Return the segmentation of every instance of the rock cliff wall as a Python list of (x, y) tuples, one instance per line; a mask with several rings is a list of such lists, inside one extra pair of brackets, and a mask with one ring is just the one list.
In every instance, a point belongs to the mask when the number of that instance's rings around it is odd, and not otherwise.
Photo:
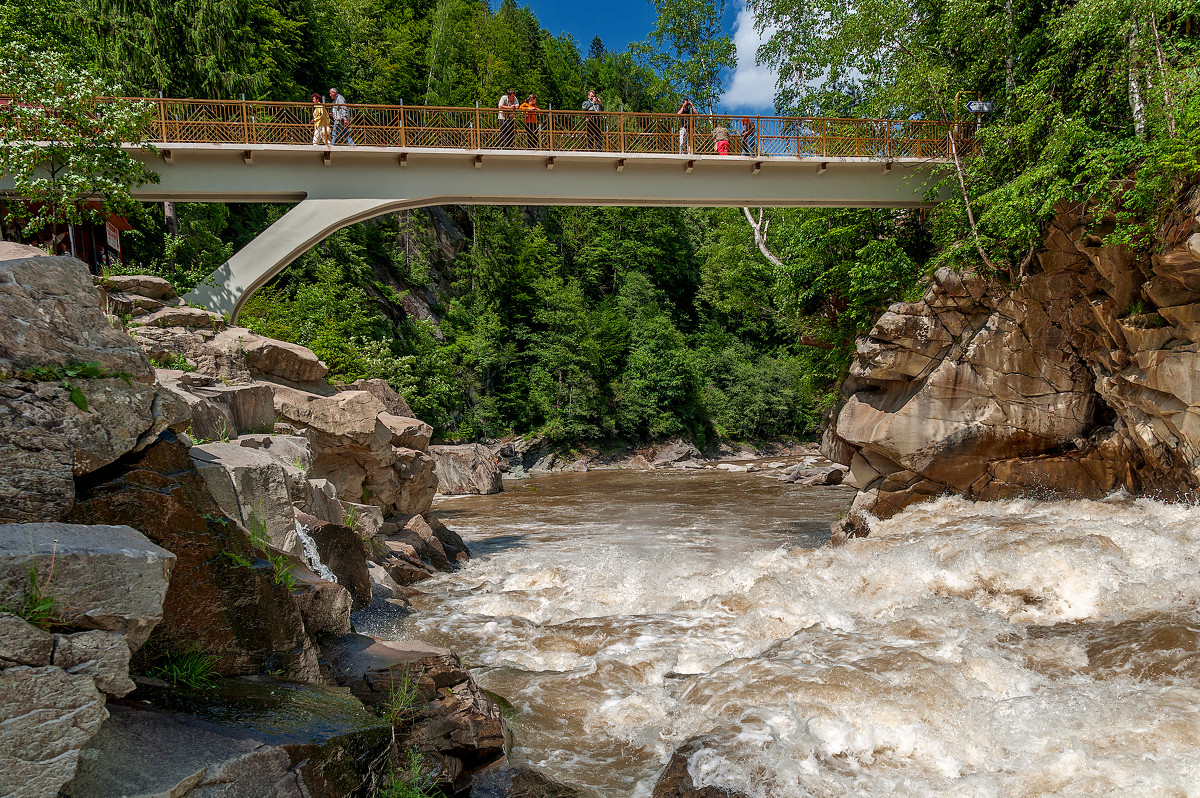
[(909, 505), (948, 491), (984, 501), (1024, 495), (1100, 498), (1118, 489), (1170, 499), (1194, 499), (1200, 482), (1200, 189), (1186, 195), (1160, 231), (1158, 252), (1144, 257), (1126, 247), (1101, 244), (1112, 224), (1088, 218), (1079, 207), (1063, 208), (1051, 226), (1034, 268), (1014, 287), (997, 280), (939, 269), (920, 302), (894, 304), (857, 345), (856, 357), (822, 446), (827, 457), (850, 467), (848, 482), (861, 489), (848, 515), (834, 527), (835, 539), (867, 534), (872, 520), (890, 517)]

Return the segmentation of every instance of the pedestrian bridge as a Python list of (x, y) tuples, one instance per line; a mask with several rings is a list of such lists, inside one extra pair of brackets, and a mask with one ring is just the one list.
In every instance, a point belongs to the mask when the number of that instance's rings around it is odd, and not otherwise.
[[(495, 108), (443, 108), (349, 104), (349, 133), (355, 144), (313, 144), (312, 104), (292, 103), (147, 99), (153, 113), (145, 135), (155, 148), (130, 147), (131, 154), (158, 173), (161, 182), (136, 189), (135, 197), (148, 201), (280, 202), (298, 203), (188, 295), (187, 300), (236, 318), (245, 300), (308, 249), (342, 227), (397, 210), (440, 204), (822, 207), (922, 207), (944, 199), (953, 137), (959, 152), (969, 148), (971, 128), (930, 121), (721, 116), (543, 110), (514, 112), (512, 120), (501, 121)], [(721, 127), (729, 139), (729, 155), (714, 153)]]

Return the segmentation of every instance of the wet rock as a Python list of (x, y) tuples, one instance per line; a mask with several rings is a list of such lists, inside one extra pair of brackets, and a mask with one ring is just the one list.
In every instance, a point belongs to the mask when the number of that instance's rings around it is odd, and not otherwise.
[(296, 584), (290, 588), (291, 597), (301, 614), (305, 628), (310, 634), (339, 636), (349, 634), (352, 630), (350, 618), (352, 599), (346, 588), (337, 583), (324, 580), (310, 570), (300, 557), (288, 555), (291, 562), (288, 570)]
[(822, 468), (801, 469), (789, 478), (790, 481), (810, 486), (822, 486), (841, 485), (849, 469), (835, 465)]
[(463, 444), (459, 445), (435, 445), (428, 448), (435, 461), (438, 490), (445, 495), (478, 494), (492, 494), (503, 490), (501, 474), (490, 451), (481, 444)]
[(425, 515), (424, 519), (433, 534), (442, 545), (448, 559), (452, 562), (460, 561), (471, 557), (467, 545), (459, 534), (445, 526), (435, 515)]
[[(389, 520), (401, 527), (387, 536), (388, 544), (399, 543), (409, 546), (418, 558), (438, 570), (445, 571), (451, 570), (451, 559), (453, 555), (449, 553), (431, 524), (422, 515), (396, 516)], [(452, 537), (451, 548), (465, 550), (465, 546), (459, 537), (455, 542)], [(445, 534), (450, 532), (439, 523)]]
[(713, 786), (696, 787), (689, 765), (689, 760), (710, 742), (709, 738), (701, 737), (689, 741), (677, 748), (656, 783), (651, 798), (747, 798), (741, 793)]
[(371, 580), (363, 542), (358, 533), (347, 527), (338, 524), (323, 522), (311, 516), (299, 515), (297, 519), (313, 539), (322, 562), (336, 575), (339, 584), (346, 588), (352, 597), (355, 610), (370, 603), (372, 597)]
[(138, 690), (152, 705), (123, 701), (110, 704), (111, 717), (81, 753), (79, 771), (62, 792), (68, 798), (109, 798), (120, 795), (235, 796), (305, 796), (309, 798), (373, 798), (387, 770), (392, 737), (391, 728), (343, 691), (265, 680), (226, 682), (199, 701), (166, 691)]
[(580, 791), (573, 787), (561, 783), (532, 768), (522, 765), (501, 764), (487, 769), (475, 776), (470, 789), (469, 798), (576, 798), (581, 795)]
[(62, 624), (81, 629), (96, 629), (122, 634), (130, 651), (137, 651), (163, 616), (163, 602), (176, 558), (171, 552), (155, 544), (129, 526), (91, 525), (51, 523), (47, 524), (0, 524), (0, 605), (14, 605), (30, 586), (30, 568), (41, 583), (52, 581), (56, 616)]
[(130, 649), (123, 637), (115, 632), (85, 631), (71, 634), (55, 634), (54, 639), (53, 664), (68, 673), (87, 675), (93, 679), (97, 688), (108, 695), (119, 698), (135, 690), (135, 685), (129, 676)]
[(415, 686), (419, 700), (417, 711), (397, 728), (399, 750), (415, 747), (426, 761), (434, 763), (438, 781), (459, 790), (466, 786), (471, 773), (504, 756), (505, 739), (499, 706), (479, 689), (456, 655), (450, 651), (416, 641), (383, 642), (361, 635), (350, 635), (332, 642), (324, 651), (334, 679), (369, 707), (377, 707), (386, 702), (396, 684), (407, 682)]
[(152, 646), (139, 654), (147, 664), (164, 651), (186, 651), (196, 646), (211, 657), (216, 668), (222, 675), (240, 675), (275, 670), (300, 681), (320, 681), (315, 647), (307, 634), (299, 612), (286, 588), (275, 582), (270, 564), (260, 558), (242, 530), (222, 513), (180, 441), (171, 439), (158, 442), (145, 451), (126, 457), (114, 468), (79, 481), (79, 496), (70, 518), (85, 523), (126, 523), (177, 556)]
[(57, 667), (33, 667), (19, 666), (0, 669), (0, 794), (17, 798), (47, 798), (58, 795), (59, 789), (75, 776), (81, 748), (95, 735), (108, 716), (104, 697), (97, 689), (92, 677), (85, 674), (70, 674)]

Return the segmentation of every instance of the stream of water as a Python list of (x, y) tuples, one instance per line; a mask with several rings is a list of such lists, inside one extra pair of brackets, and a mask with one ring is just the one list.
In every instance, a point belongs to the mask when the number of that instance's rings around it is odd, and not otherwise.
[(475, 558), (459, 571), (421, 583), (415, 613), (395, 628), (366, 630), (379, 636), (421, 638), (459, 651), (482, 685), (513, 703), (514, 757), (602, 798), (647, 797), (659, 770), (677, 745), (701, 734), (710, 739), (689, 765), (699, 783), (735, 788), (755, 798), (815, 796), (1200, 796), (1200, 510), (1150, 501), (973, 503), (948, 497), (915, 507), (880, 525), (871, 537), (834, 550), (823, 546), (830, 521), (850, 503), (851, 489), (786, 485), (764, 474), (604, 471), (547, 476), (507, 485), (503, 495), (446, 499), (435, 508), (468, 542)]

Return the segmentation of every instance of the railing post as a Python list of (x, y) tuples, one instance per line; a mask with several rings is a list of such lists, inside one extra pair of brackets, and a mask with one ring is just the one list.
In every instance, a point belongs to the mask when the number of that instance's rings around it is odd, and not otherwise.
[(892, 145), (891, 147), (892, 138), (891, 133), (892, 123), (890, 120), (884, 123), (886, 124), (885, 131), (884, 154), (884, 158), (892, 158)]
[(623, 112), (621, 114), (619, 124), (619, 145), (621, 154), (626, 152), (625, 137), (625, 116)]
[(474, 128), (473, 145), (473, 149), (482, 149), (481, 115), (479, 106), (477, 100), (475, 109)]
[(160, 123), (160, 141), (164, 143), (167, 141), (166, 134), (165, 103), (163, 97), (163, 91), (158, 92), (159, 99)]
[(400, 147), (406, 147), (406, 135), (405, 112), (402, 99), (401, 99), (399, 112), (400, 118)]
[(249, 132), (248, 112), (244, 92), (241, 96), (241, 104), (242, 126), (243, 134), (242, 139), (243, 143), (251, 143)]
[(550, 151), (554, 151), (554, 112), (551, 104), (548, 115), (547, 124), (547, 136), (548, 138), (547, 147)]
[(829, 157), (828, 146), (828, 120), (826, 119), (822, 121), (822, 139), (821, 143), (822, 157)]

